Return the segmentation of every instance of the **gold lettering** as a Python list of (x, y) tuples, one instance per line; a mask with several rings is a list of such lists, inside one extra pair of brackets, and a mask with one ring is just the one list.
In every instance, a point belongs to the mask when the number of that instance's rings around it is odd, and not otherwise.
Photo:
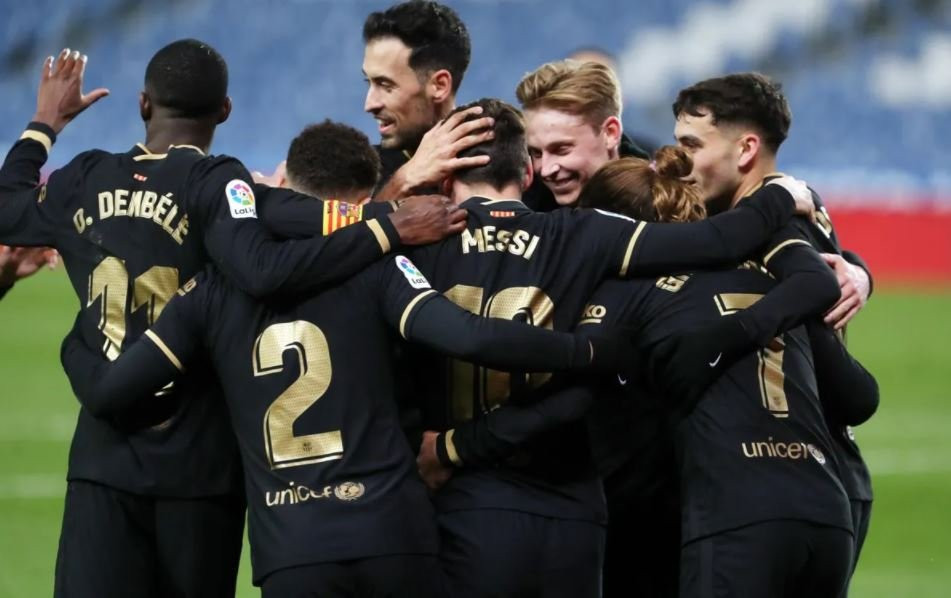
[(157, 193), (150, 191), (145, 191), (142, 201), (140, 216), (143, 218), (151, 219), (154, 213), (155, 205), (158, 199)]
[(786, 443), (775, 443), (775, 452), (778, 457), (784, 458), (788, 458), (788, 448)]
[(501, 252), (507, 250), (508, 245), (511, 240), (513, 235), (512, 231), (507, 230), (499, 230), (496, 236), (496, 249)]
[[(755, 449), (752, 453), (747, 449), (747, 443), (743, 442), (741, 445), (744, 455), (748, 458), (752, 458), (756, 457)], [(751, 443), (750, 442), (751, 446), (756, 446)]]
[(186, 213), (179, 221), (172, 235), (173, 238), (179, 245), (183, 245), (184, 238), (188, 233), (188, 217)]
[(462, 250), (463, 254), (469, 254), (469, 247), (476, 247), (477, 251), (481, 253), (485, 251), (485, 245), (483, 235), (481, 229), (477, 229), (472, 233), (467, 229), (463, 231), (461, 236), (462, 240)]
[(278, 495), (274, 493), (274, 497), (272, 499), (272, 494), (269, 490), (266, 493), (266, 502), (267, 506), (276, 506), (278, 503)]
[(126, 216), (127, 214), (126, 208), (128, 201), (128, 197), (129, 191), (124, 189), (117, 189), (115, 192), (115, 207), (114, 216)]
[(531, 235), (527, 232), (522, 230), (517, 230), (512, 237), (512, 243), (509, 247), (509, 252), (516, 256), (521, 256), (524, 254), (526, 247), (526, 243), (529, 239)]
[(280, 497), (279, 504), (284, 505), (286, 497), (288, 503), (293, 504), (294, 496), (292, 489), (287, 489), (280, 492)]
[(524, 255), (525, 260), (530, 260), (534, 253), (538, 245), (540, 240), (540, 236), (533, 236), (527, 250)]
[(486, 226), (482, 228), (483, 232), (484, 242), (484, 249), (480, 249), (480, 251), (485, 251), (490, 252), (495, 250), (494, 242), (495, 240), (493, 235), (494, 235), (496, 228), (495, 226)]
[(790, 443), (788, 447), (788, 458), (793, 459), (800, 459), (804, 453), (804, 446), (800, 443)]
[(140, 213), (141, 203), (143, 195), (143, 190), (136, 190), (132, 192), (130, 202), (128, 208), (128, 213), (130, 216), (139, 217)]
[(154, 213), (152, 220), (155, 224), (162, 225), (162, 219), (170, 206), (172, 205), (172, 201), (168, 194), (164, 194), (160, 199)]
[(114, 211), (113, 198), (113, 194), (108, 191), (103, 191), (98, 194), (99, 208), (99, 217), (101, 221), (112, 216)]
[(84, 211), (81, 207), (74, 215), (73, 219), (74, 225), (78, 233), (82, 234), (86, 227), (86, 222), (84, 214)]
[(173, 235), (174, 232), (170, 225), (171, 222), (177, 214), (178, 210), (178, 206), (173, 204), (168, 214), (165, 218), (162, 223), (162, 227), (168, 234)]

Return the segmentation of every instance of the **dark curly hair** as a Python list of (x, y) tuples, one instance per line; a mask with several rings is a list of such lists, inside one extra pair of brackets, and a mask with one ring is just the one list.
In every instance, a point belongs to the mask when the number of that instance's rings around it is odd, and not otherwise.
[(366, 19), (363, 31), (364, 43), (386, 37), (396, 37), (412, 50), (408, 65), (419, 75), (427, 74), (444, 68), (451, 74), (453, 93), (458, 90), (470, 60), (471, 46), (468, 31), (456, 12), (448, 6), (432, 1), (413, 0), (395, 5), (384, 11), (373, 12)]
[(454, 177), (464, 183), (488, 183), (498, 189), (508, 184), (521, 182), (529, 160), (525, 137), (525, 125), (521, 112), (511, 105), (498, 99), (484, 98), (456, 108), (450, 115), (478, 106), (482, 106), (482, 113), (467, 116), (463, 122), (491, 116), (494, 120), (492, 138), (459, 152), (457, 157), (461, 158), (488, 155), (491, 161), (485, 165), (456, 170)]
[(780, 84), (759, 73), (752, 72), (733, 74), (702, 81), (680, 91), (672, 107), (675, 118), (685, 113), (694, 116), (702, 116), (708, 112), (712, 115), (714, 124), (722, 123), (741, 124), (755, 127), (762, 136), (764, 143), (774, 154), (787, 136), (791, 121), (791, 113), (786, 99), (782, 93)]
[(208, 44), (196, 39), (182, 39), (173, 42), (158, 50), (147, 65), (145, 73), (145, 88), (155, 105), (168, 109), (176, 116), (184, 118), (198, 118), (217, 113), (222, 107), (227, 97), (228, 71), (224, 58)]
[(287, 155), (286, 168), (287, 177), (295, 188), (310, 195), (323, 198), (338, 198), (355, 193), (369, 194), (380, 178), (381, 164), (378, 154), (372, 147), (366, 135), (351, 127), (328, 119), (321, 123), (308, 126), (292, 141)]

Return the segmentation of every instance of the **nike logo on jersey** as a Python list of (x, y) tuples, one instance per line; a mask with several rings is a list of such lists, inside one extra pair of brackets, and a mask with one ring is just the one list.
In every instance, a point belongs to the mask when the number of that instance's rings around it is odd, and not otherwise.
[(723, 352), (719, 353), (715, 360), (711, 362), (710, 361), (708, 365), (712, 368), (715, 368), (719, 362), (722, 357), (722, 353)]
[(621, 377), (620, 374), (617, 374), (617, 379), (620, 385), (624, 386), (627, 384), (628, 380)]

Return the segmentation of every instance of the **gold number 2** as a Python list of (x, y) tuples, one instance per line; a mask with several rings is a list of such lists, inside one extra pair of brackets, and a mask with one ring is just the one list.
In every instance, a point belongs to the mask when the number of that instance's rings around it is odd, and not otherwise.
[[(789, 416), (789, 408), (787, 396), (784, 388), (785, 378), (783, 370), (783, 364), (785, 344), (781, 335), (772, 340), (769, 346), (758, 351), (758, 382), (763, 405), (773, 415), (778, 418), (785, 418)], [(747, 308), (762, 298), (763, 294), (727, 293), (714, 296), (714, 300), (721, 315), (726, 316)]]
[(315, 463), (342, 458), (344, 450), (341, 431), (337, 430), (296, 436), (293, 429), (294, 422), (325, 393), (331, 383), (332, 371), (327, 340), (322, 331), (311, 322), (300, 321), (270, 325), (256, 340), (253, 355), (253, 369), (255, 377), (273, 374), (283, 371), (283, 353), (288, 350), (296, 351), (301, 374), (269, 407), (264, 417), (263, 428), (265, 448), (272, 470)]
[[(97, 265), (90, 275), (88, 281), (87, 307), (92, 306), (95, 301), (101, 298), (99, 327), (106, 337), (103, 347), (103, 352), (109, 360), (115, 360), (119, 355), (127, 330), (127, 306), (129, 291), (129, 276), (123, 261), (115, 257), (107, 257)], [(131, 312), (147, 305), (147, 321), (149, 325), (153, 324), (178, 287), (178, 269), (162, 266), (154, 266), (133, 280)]]
[[(533, 387), (539, 386), (552, 376), (548, 373), (535, 373), (527, 375), (523, 381), (512, 380), (510, 373), (475, 366), (467, 362), (452, 360), (451, 365), (452, 402), (451, 415), (454, 421), (472, 419), (477, 397), (480, 409), (484, 412), (490, 411), (505, 401), (511, 393), (513, 383), (521, 383)], [(484, 288), (466, 285), (457, 285), (444, 292), (445, 296), (463, 309), (482, 316), (509, 319), (518, 319), (532, 325), (551, 329), (554, 304), (548, 295), (536, 287), (513, 287), (504, 289), (494, 294), (483, 304)]]

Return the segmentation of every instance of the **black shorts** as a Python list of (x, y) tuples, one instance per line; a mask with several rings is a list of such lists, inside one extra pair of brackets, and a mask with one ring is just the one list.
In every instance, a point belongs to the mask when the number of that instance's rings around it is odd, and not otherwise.
[(318, 563), (278, 570), (265, 577), (262, 584), (262, 598), (348, 598), (353, 597), (372, 598), (441, 598), (446, 595), (443, 589), (442, 575), (437, 557), (432, 555), (390, 555), (342, 562)]
[(677, 594), (680, 551), (680, 505), (675, 492), (655, 492), (639, 496), (608, 496), (608, 508), (609, 516), (603, 576), (603, 598), (668, 598)]
[[(869, 527), (872, 505), (872, 501), (852, 500), (850, 502), (853, 523), (853, 527), (855, 531), (853, 561), (850, 573), (850, 580), (857, 566), (859, 558)], [(848, 594), (848, 585), (841, 594), (841, 598), (845, 598)]]
[(550, 518), (516, 511), (485, 509), (442, 513), (437, 516), (441, 538), (441, 561), (450, 595), (454, 598), (543, 596), (547, 598), (598, 598), (600, 594), (605, 535), (604, 527), (595, 523)]
[(682, 547), (680, 573), (680, 596), (684, 598), (754, 597), (759, 598), (834, 598), (842, 592), (847, 582), (852, 562), (853, 536), (847, 530), (795, 520), (778, 520), (754, 524), (690, 542)]
[(159, 498), (132, 494), (90, 482), (71, 480), (68, 484), (55, 573), (55, 596), (69, 598), (125, 598), (131, 596), (142, 598), (171, 596), (190, 597), (233, 597), (242, 544), (245, 506), (243, 496), (190, 499)]

